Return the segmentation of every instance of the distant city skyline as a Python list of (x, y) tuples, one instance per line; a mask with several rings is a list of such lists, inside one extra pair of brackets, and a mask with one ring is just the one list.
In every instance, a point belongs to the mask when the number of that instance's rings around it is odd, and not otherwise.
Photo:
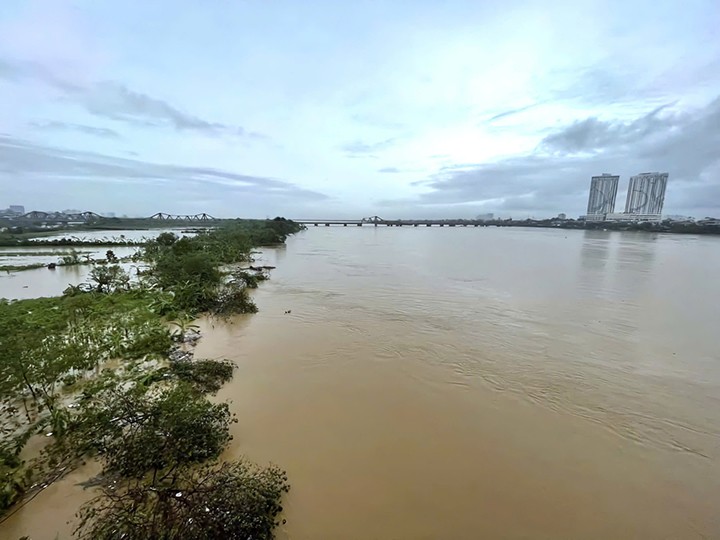
[(620, 176), (606, 173), (592, 177), (588, 197), (587, 211), (584, 218), (590, 221), (619, 220), (645, 220), (656, 221), (662, 218), (669, 173), (647, 172), (631, 176), (627, 185), (625, 210), (619, 213), (615, 213), (615, 207)]

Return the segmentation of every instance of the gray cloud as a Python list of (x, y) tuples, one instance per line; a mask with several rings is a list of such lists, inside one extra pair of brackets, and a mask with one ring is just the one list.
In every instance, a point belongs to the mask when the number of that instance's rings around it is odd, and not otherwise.
[[(104, 82), (96, 84), (92, 89), (75, 96), (76, 101), (80, 104), (89, 112), (94, 115), (141, 125), (169, 126), (177, 130), (194, 130), (212, 134), (219, 134), (232, 128), (224, 124), (210, 122), (183, 112), (163, 101), (141, 93), (133, 91), (120, 83), (112, 82)], [(233, 128), (239, 134), (244, 134), (244, 130), (240, 128)]]
[[(90, 152), (75, 151), (40, 145), (5, 135), (0, 135), (0, 178), (4, 177), (10, 182), (21, 178), (32, 183), (45, 183), (44, 189), (54, 190), (63, 189), (67, 181), (80, 182), (84, 185), (83, 192), (106, 188), (100, 186), (110, 184), (136, 184), (143, 189), (158, 186), (171, 190), (192, 188), (195, 192), (205, 195), (216, 194), (224, 197), (245, 196), (258, 200), (268, 200), (319, 201), (327, 198), (324, 194), (301, 188), (287, 181), (271, 178), (246, 175), (209, 167), (190, 167), (146, 162), (141, 160), (112, 157)], [(138, 197), (142, 191), (135, 191)]]
[(0, 78), (16, 82), (24, 80), (35, 80), (60, 91), (64, 94), (64, 99), (77, 104), (93, 115), (140, 126), (169, 127), (179, 131), (191, 130), (210, 135), (236, 135), (254, 139), (267, 138), (264, 135), (247, 130), (243, 127), (208, 121), (183, 111), (160, 99), (135, 91), (120, 83), (112, 81), (105, 81), (86, 86), (77, 85), (58, 76), (51, 70), (44, 66), (33, 62), (10, 62), (0, 59)]
[(670, 175), (665, 210), (669, 213), (720, 215), (720, 96), (700, 110), (662, 115), (663, 109), (659, 108), (631, 122), (602, 122), (593, 118), (572, 124), (545, 138), (536, 154), (511, 158), (491, 163), (444, 168), (428, 180), (416, 182), (429, 190), (415, 199), (382, 201), (385, 207), (400, 209), (408, 205), (418, 205), (431, 211), (443, 210), (448, 215), (458, 215), (452, 208), (467, 206), (470, 213), (476, 208), (522, 214), (532, 213), (546, 215), (564, 211), (583, 213), (590, 176), (602, 172), (614, 172), (623, 176), (617, 202), (621, 205), (628, 176), (644, 171), (655, 170), (668, 171)]
[(120, 135), (114, 130), (107, 128), (103, 128), (81, 124), (53, 121), (43, 122), (45, 123), (36, 122), (30, 123), (33, 127), (40, 130), (59, 131), (65, 130), (78, 132), (106, 138), (120, 138)]
[(398, 173), (402, 172), (401, 170), (395, 167), (385, 167), (377, 170), (380, 173)]
[(503, 111), (492, 116), (485, 121), (488, 123), (504, 118), (516, 115), (534, 108), (542, 104), (542, 102), (526, 106), (507, 110)]
[(601, 149), (637, 142), (657, 134), (662, 136), (669, 129), (683, 120), (675, 115), (669, 115), (661, 116), (661, 112), (671, 104), (659, 106), (649, 113), (629, 123), (600, 121), (596, 118), (589, 118), (574, 123), (558, 132), (552, 133), (543, 139), (541, 146), (551, 151), (556, 151), (568, 153), (603, 150)]
[(47, 85), (58, 89), (65, 92), (78, 92), (82, 88), (57, 76), (49, 69), (37, 63), (24, 61), (10, 62), (0, 59), (0, 78), (16, 82), (20, 82), (24, 80), (37, 80)]

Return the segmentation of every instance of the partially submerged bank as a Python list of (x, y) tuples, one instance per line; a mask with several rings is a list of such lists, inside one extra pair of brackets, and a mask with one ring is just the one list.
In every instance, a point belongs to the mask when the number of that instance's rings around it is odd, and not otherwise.
[[(119, 265), (107, 265), (93, 275), (91, 285), (69, 287), (61, 297), (0, 302), (0, 320), (7, 331), (0, 335), (0, 385), (2, 392), (0, 462), (0, 509), (10, 513), (30, 497), (90, 457), (97, 457), (103, 469), (95, 481), (98, 495), (81, 508), (75, 533), (81, 538), (272, 538), (282, 495), (288, 488), (286, 474), (277, 467), (260, 468), (244, 461), (223, 463), (216, 460), (230, 439), (229, 426), (234, 420), (226, 403), (214, 404), (206, 398), (232, 377), (233, 365), (223, 360), (194, 360), (192, 352), (198, 335), (192, 321), (199, 312), (220, 316), (257, 311), (247, 291), (266, 275), (246, 267), (253, 247), (279, 243), (301, 228), (296, 223), (281, 219), (233, 224), (187, 239), (166, 232), (146, 245), (140, 254), (147, 267), (138, 283), (130, 281)], [(24, 463), (19, 453), (37, 433), (47, 436), (48, 443), (38, 456)]]

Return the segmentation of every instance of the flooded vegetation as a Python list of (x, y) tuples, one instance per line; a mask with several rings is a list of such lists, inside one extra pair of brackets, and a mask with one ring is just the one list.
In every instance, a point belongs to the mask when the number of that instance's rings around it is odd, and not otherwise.
[[(93, 457), (101, 467), (93, 483), (98, 493), (83, 506), (74, 532), (81, 538), (150, 538), (160, 534), (165, 538), (203, 538), (208, 529), (223, 537), (271, 538), (282, 494), (288, 490), (287, 478), (278, 467), (259, 468), (244, 461), (221, 463), (215, 461), (231, 439), (228, 428), (234, 420), (226, 403), (213, 403), (206, 398), (232, 377), (233, 363), (222, 360), (195, 360), (193, 350), (200, 336), (191, 320), (201, 312), (224, 316), (257, 311), (246, 292), (255, 274), (243, 269), (251, 260), (250, 252), (255, 246), (280, 243), (300, 227), (281, 219), (231, 225), (185, 238), (166, 231), (147, 243), (134, 258), (145, 265), (138, 278), (133, 281), (110, 249), (101, 263), (88, 258), (88, 282), (69, 285), (59, 297), (0, 301), (1, 326), (13, 330), (0, 336), (0, 362), (2, 443), (0, 447), (0, 509), (9, 511), (3, 522), (33, 497)], [(38, 452), (28, 457), (24, 447), (39, 434), (47, 439)], [(81, 263), (73, 259), (67, 265)]]

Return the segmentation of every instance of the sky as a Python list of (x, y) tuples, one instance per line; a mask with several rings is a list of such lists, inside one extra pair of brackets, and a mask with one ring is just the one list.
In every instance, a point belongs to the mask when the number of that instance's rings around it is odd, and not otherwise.
[(591, 176), (605, 172), (621, 175), (616, 211), (622, 211), (629, 176), (646, 171), (669, 172), (665, 214), (720, 216), (720, 3), (716, 0), (653, 1), (617, 0), (494, 1), (474, 0), (324, 0), (132, 0), (100, 2), (93, 0), (0, 0), (0, 208), (21, 203), (29, 210), (73, 209), (141, 216), (157, 213), (206, 213), (219, 217), (359, 218), (377, 215), (384, 218), (469, 218), (486, 213), (515, 218), (583, 215)]

